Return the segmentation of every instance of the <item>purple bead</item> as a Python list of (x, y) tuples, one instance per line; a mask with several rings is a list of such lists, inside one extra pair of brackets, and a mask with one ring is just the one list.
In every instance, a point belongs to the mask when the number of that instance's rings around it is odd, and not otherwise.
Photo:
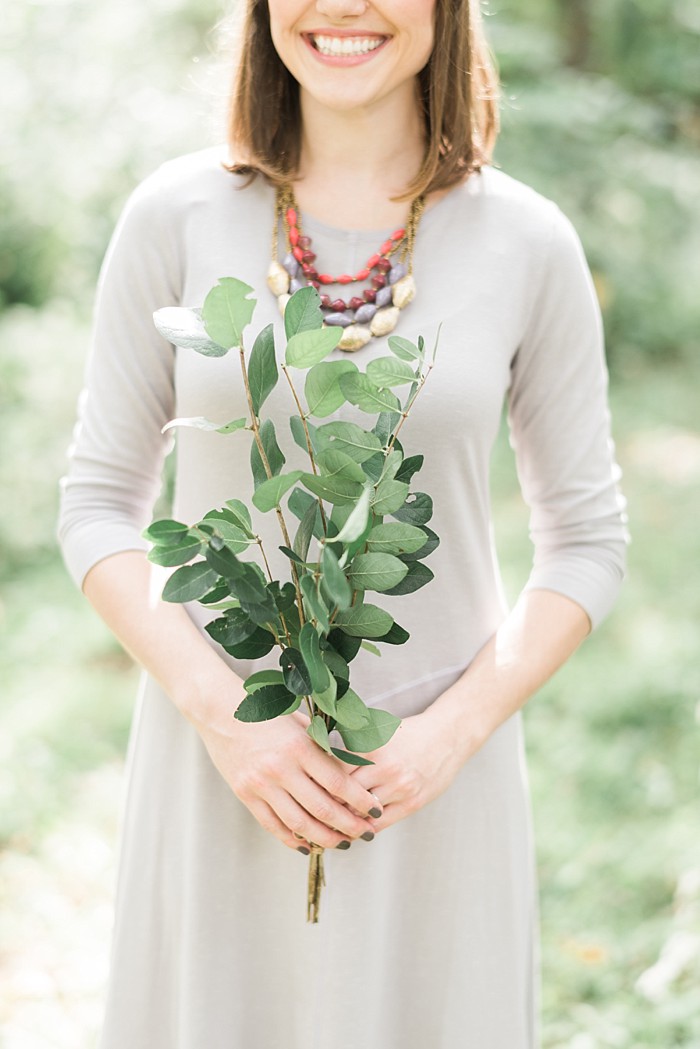
[(300, 270), (299, 264), (295, 257), (291, 253), (287, 253), (282, 260), (281, 264), (285, 270), (289, 273), (290, 277), (296, 278)]
[(290, 285), (289, 291), (291, 295), (292, 294), (306, 286), (306, 282), (297, 278), (292, 278)]
[(406, 266), (402, 263), (396, 263), (391, 269), (389, 273), (389, 284), (392, 285), (407, 275), (408, 271)]
[(324, 320), (326, 325), (346, 327), (350, 325), (354, 321), (346, 313), (334, 312), (325, 315)]
[(375, 300), (377, 308), (381, 308), (392, 303), (392, 288), (389, 286), (385, 286), (377, 291), (377, 295)]
[(377, 310), (377, 306), (372, 303), (367, 303), (357, 309), (355, 313), (355, 321), (359, 324), (366, 324), (370, 322), (374, 316)]

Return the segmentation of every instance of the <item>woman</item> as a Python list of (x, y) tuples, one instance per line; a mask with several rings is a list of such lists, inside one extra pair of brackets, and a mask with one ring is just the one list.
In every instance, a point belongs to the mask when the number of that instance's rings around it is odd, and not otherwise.
[[(575, 232), (554, 205), (487, 164), (496, 129), (494, 86), (475, 3), (432, 0), (250, 0), (232, 115), (230, 154), (208, 151), (167, 164), (136, 191), (123, 216), (103, 267), (86, 398), (63, 501), (61, 534), (67, 563), (93, 605), (146, 671), (132, 742), (112, 974), (102, 1049), (281, 1049), (531, 1049), (535, 1044), (535, 890), (519, 709), (608, 611), (623, 574), (624, 527), (609, 436), (600, 324), (592, 286)], [(298, 282), (318, 281), (328, 313), (355, 318), (365, 303), (384, 316), (355, 358), (361, 365), (386, 351), (381, 325), (430, 343), (442, 321), (440, 358), (406, 430), (406, 447), (424, 451), (423, 484), (435, 500), (434, 528), (443, 541), (430, 561), (436, 580), (419, 596), (393, 599), (392, 611), (412, 635), (408, 645), (353, 664), (353, 685), (364, 699), (400, 714), (403, 726), (368, 766), (354, 771), (321, 752), (306, 736), (303, 715), (247, 726), (231, 718), (253, 664), (223, 659), (202, 633), (203, 611), (157, 601), (140, 534), (151, 513), (164, 453), (163, 425), (176, 415), (234, 419), (243, 396), (234, 361), (175, 351), (154, 331), (151, 312), (167, 304), (199, 305), (219, 276), (237, 276), (257, 289), (256, 331), (281, 317), (266, 282), (278, 184), (294, 195), (308, 271), (285, 261)], [(487, 482), (489, 456), (506, 398), (522, 490), (532, 509), (533, 571), (512, 612), (505, 607), (492, 546)], [(175, 517), (189, 521), (251, 487), (246, 453), (234, 439), (187, 429), (178, 442)], [(417, 225), (412, 262), (418, 295), (404, 310), (378, 305), (367, 273), (350, 287), (357, 301), (337, 303), (349, 289), (332, 274), (362, 275), (379, 244), (410, 221)], [(306, 864), (296, 853), (314, 842), (326, 847), (327, 881), (319, 926), (304, 922)], [(280, 384), (268, 403), (285, 420), (291, 410)]]

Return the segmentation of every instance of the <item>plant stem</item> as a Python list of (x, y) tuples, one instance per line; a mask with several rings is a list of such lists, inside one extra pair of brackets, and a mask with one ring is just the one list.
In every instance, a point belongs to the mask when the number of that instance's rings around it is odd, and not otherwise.
[(401, 419), (386, 448), (385, 454), (388, 455), (392, 449), (400, 431), (408, 417), (410, 412), (428, 377), (434, 366), (433, 362), (429, 363), (425, 372), (421, 376), (417, 389), (401, 414)]
[[(307, 424), (307, 419), (286, 365), (282, 363), (281, 368), (286, 378), (295, 401), (304, 430), (308, 453), (313, 474), (317, 476), (318, 474), (311, 441), (310, 435)], [(321, 498), (319, 497), (318, 502), (324, 533), (327, 536), (327, 522), (323, 505)]]

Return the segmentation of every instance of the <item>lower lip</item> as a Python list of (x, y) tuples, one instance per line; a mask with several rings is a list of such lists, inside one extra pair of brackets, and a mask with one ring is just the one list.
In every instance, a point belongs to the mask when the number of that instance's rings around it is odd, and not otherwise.
[(359, 54), (345, 55), (338, 55), (328, 56), (319, 51), (314, 45), (309, 37), (305, 36), (303, 38), (308, 48), (319, 62), (327, 66), (344, 67), (356, 66), (365, 63), (381, 52), (389, 41), (389, 38), (383, 40), (381, 44), (370, 51)]

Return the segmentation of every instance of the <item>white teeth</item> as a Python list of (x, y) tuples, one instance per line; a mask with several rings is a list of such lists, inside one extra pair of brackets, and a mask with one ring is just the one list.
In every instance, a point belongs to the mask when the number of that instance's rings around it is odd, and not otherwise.
[(362, 55), (379, 47), (383, 42), (382, 38), (350, 37), (319, 36), (312, 36), (313, 43), (319, 52), (328, 56), (341, 56)]

